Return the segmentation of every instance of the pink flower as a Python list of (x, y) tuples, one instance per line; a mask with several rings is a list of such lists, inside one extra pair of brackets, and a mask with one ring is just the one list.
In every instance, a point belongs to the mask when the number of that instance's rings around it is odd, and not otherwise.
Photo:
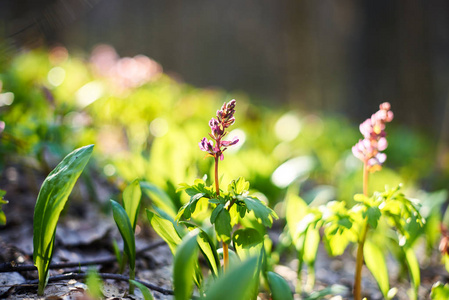
[(386, 155), (380, 151), (387, 149), (388, 143), (386, 139), (385, 124), (392, 121), (394, 116), (391, 110), (391, 106), (388, 102), (384, 102), (379, 106), (380, 110), (360, 124), (359, 129), (365, 139), (359, 141), (352, 149), (354, 156), (363, 161), (367, 166), (369, 171), (373, 172), (381, 169), (382, 165), (386, 159)]
[(199, 146), (201, 150), (207, 152), (212, 156), (216, 158), (224, 159), (223, 152), (230, 146), (235, 145), (239, 141), (236, 137), (231, 141), (224, 141), (222, 140), (227, 133), (226, 129), (236, 121), (234, 117), (236, 101), (233, 99), (228, 103), (224, 103), (221, 109), (217, 111), (217, 118), (213, 118), (209, 121), (209, 125), (211, 129), (211, 133), (209, 134), (214, 141), (215, 139), (215, 147), (213, 142), (204, 138), (200, 141)]

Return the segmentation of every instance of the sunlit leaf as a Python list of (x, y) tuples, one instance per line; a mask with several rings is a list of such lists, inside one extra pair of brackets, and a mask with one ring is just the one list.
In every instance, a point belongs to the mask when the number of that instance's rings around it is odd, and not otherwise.
[(197, 241), (202, 253), (206, 259), (212, 272), (217, 277), (221, 268), (220, 262), (215, 245), (212, 239), (206, 231), (194, 224), (186, 222), (181, 222), (191, 229), (195, 229), (199, 230)]
[(292, 299), (293, 300), (293, 295), (288, 284), (283, 277), (276, 273), (272, 272), (267, 272), (267, 276), (269, 285), (270, 286), (271, 294), (273, 300), (288, 300)]
[(377, 245), (368, 240), (364, 243), (363, 253), (366, 265), (373, 275), (376, 280), (381, 291), (385, 298), (388, 299), (389, 286), (388, 271), (386, 263), (385, 256), (382, 250)]
[(449, 284), (444, 284), (438, 281), (432, 287), (431, 293), (430, 295), (431, 299), (436, 300), (444, 300), (449, 299)]
[(172, 221), (166, 219), (147, 209), (146, 211), (148, 219), (152, 227), (156, 232), (168, 245), (173, 255), (175, 255), (177, 246), (181, 243), (181, 239)]
[(177, 215), (177, 210), (176, 206), (173, 202), (173, 200), (169, 197), (165, 191), (153, 184), (148, 182), (142, 181), (140, 184), (141, 188), (152, 201), (155, 205), (163, 210), (167, 213), (173, 218)]
[(131, 224), (134, 231), (136, 227), (137, 222), (137, 218), (139, 211), (141, 199), (141, 191), (139, 182), (137, 179), (127, 186), (123, 192), (123, 205), (128, 215)]
[(370, 225), (373, 229), (377, 228), (377, 224), (379, 219), (381, 216), (381, 212), (379, 208), (375, 206), (371, 206), (373, 207), (368, 207), (366, 211), (363, 216), (363, 217), (367, 217), (367, 220)]
[(244, 202), (246, 206), (249, 211), (253, 211), (256, 217), (263, 225), (267, 227), (271, 227), (273, 222), (273, 218), (278, 220), (278, 217), (276, 213), (270, 208), (263, 203), (263, 202), (258, 199), (254, 197), (244, 197)]
[(136, 286), (138, 288), (139, 288), (144, 298), (144, 300), (152, 300), (154, 299), (150, 290), (143, 284), (134, 280), (130, 280), (130, 282)]
[(193, 284), (192, 280), (195, 274), (195, 269), (198, 253), (197, 237), (198, 231), (193, 231), (186, 235), (176, 251), (173, 264), (173, 274), (174, 294), (176, 300), (187, 300), (191, 298), (191, 294), (193, 290)]
[(263, 245), (264, 239), (262, 235), (256, 230), (252, 228), (246, 228), (244, 229), (240, 229), (234, 232), (233, 239), (235, 249), (242, 261), (250, 257), (258, 256), (261, 252)]
[(258, 262), (258, 257), (253, 257), (243, 262), (239, 265), (231, 269), (226, 273), (215, 281), (206, 292), (205, 300), (219, 300), (223, 298), (237, 300), (245, 300), (249, 299), (249, 295), (251, 294), (254, 280), (258, 280), (258, 277), (255, 276)]
[(419, 264), (414, 251), (411, 247), (404, 247), (405, 256), (410, 276), (414, 290), (416, 297), (417, 297), (420, 284), (420, 271)]
[(48, 269), (53, 253), (55, 233), (59, 216), (66, 203), (75, 183), (86, 165), (92, 153), (93, 145), (89, 145), (75, 150), (66, 156), (47, 177), (42, 184), (36, 203), (34, 212), (33, 231), (33, 257), (34, 263), (38, 269), (39, 277), (39, 295), (42, 295), (48, 279)]

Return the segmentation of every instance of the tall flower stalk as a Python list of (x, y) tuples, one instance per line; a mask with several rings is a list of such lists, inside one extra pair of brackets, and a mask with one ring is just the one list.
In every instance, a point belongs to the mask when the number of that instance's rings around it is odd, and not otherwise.
[[(388, 144), (386, 139), (385, 124), (392, 121), (394, 116), (389, 103), (387, 102), (381, 104), (378, 111), (362, 123), (361, 123), (359, 128), (364, 138), (360, 140), (357, 144), (352, 147), (352, 151), (355, 156), (362, 161), (364, 165), (363, 170), (363, 194), (368, 197), (368, 186), (369, 174), (381, 170), (382, 166), (386, 159), (386, 154), (382, 153), (386, 148)], [(357, 251), (356, 268), (353, 293), (355, 300), (362, 300), (361, 282), (363, 262), (363, 251), (368, 229), (368, 223), (365, 217), (361, 230), (361, 233)]]
[[(216, 118), (212, 118), (209, 122), (209, 126), (212, 132), (208, 134), (213, 140), (208, 140), (205, 136), (199, 143), (200, 150), (207, 152), (207, 156), (214, 157), (214, 169), (215, 191), (218, 198), (220, 195), (218, 169), (219, 161), (224, 159), (223, 153), (228, 147), (236, 144), (239, 140), (235, 137), (230, 141), (222, 140), (228, 133), (227, 129), (236, 121), (234, 117), (236, 101), (234, 99), (227, 103), (224, 103), (221, 109), (217, 111)], [(223, 253), (224, 269), (226, 270), (229, 264), (228, 244), (223, 241)], [(228, 211), (232, 205), (232, 203), (227, 206)]]

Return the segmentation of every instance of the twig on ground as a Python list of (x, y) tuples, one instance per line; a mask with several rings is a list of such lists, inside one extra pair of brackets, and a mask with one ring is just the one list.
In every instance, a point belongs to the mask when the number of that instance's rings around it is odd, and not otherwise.
[[(54, 282), (63, 280), (78, 279), (84, 279), (89, 275), (86, 273), (70, 273), (66, 274), (58, 275), (49, 277), (48, 282)], [(150, 289), (158, 292), (165, 295), (174, 295), (174, 291), (160, 287), (150, 283), (137, 279), (134, 280), (144, 285)], [(118, 274), (102, 273), (97, 274), (103, 279), (109, 279), (129, 282), (130, 278), (126, 276)], [(34, 286), (38, 284), (38, 279), (32, 280), (26, 282), (22, 284), (8, 285), (0, 285), (0, 287), (27, 287)]]
[[(50, 264), (49, 269), (60, 269), (77, 267), (93, 265), (102, 265), (112, 263), (117, 260), (115, 256), (111, 256), (106, 258), (89, 261), (74, 262), (62, 263), (54, 263)], [(0, 263), (0, 273), (8, 272), (31, 271), (37, 270), (36, 266), (29, 264), (23, 264), (17, 265), (13, 262)], [(165, 244), (165, 241), (161, 240), (153, 243), (144, 248), (141, 249), (135, 252), (137, 253), (142, 253), (156, 248)]]

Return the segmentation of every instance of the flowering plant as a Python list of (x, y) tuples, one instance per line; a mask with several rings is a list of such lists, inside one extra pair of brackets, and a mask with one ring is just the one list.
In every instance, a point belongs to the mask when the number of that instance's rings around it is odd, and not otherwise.
[(210, 137), (216, 142), (209, 140), (205, 137), (200, 141), (199, 146), (201, 150), (207, 152), (207, 156), (213, 157), (215, 162), (214, 169), (214, 188), (207, 186), (203, 180), (197, 179), (194, 185), (183, 184), (179, 190), (184, 190), (190, 197), (190, 201), (180, 208), (177, 217), (179, 221), (182, 217), (189, 220), (196, 209), (198, 202), (202, 199), (207, 199), (208, 203), (212, 205), (213, 209), (210, 218), (210, 222), (215, 225), (215, 230), (220, 241), (222, 240), (224, 268), (227, 269), (229, 262), (229, 253), (228, 246), (231, 241), (233, 226), (239, 222), (239, 218), (244, 218), (247, 213), (252, 212), (257, 220), (267, 227), (271, 227), (274, 218), (277, 218), (276, 213), (257, 198), (249, 194), (249, 183), (241, 177), (236, 180), (231, 181), (226, 191), (221, 190), (219, 185), (218, 166), (219, 161), (224, 159), (223, 153), (228, 147), (236, 144), (239, 140), (235, 137), (230, 141), (222, 140), (228, 133), (227, 129), (236, 121), (234, 116), (236, 103), (235, 99), (223, 104), (222, 109), (217, 111), (216, 118), (213, 118), (208, 122), (211, 129)]

